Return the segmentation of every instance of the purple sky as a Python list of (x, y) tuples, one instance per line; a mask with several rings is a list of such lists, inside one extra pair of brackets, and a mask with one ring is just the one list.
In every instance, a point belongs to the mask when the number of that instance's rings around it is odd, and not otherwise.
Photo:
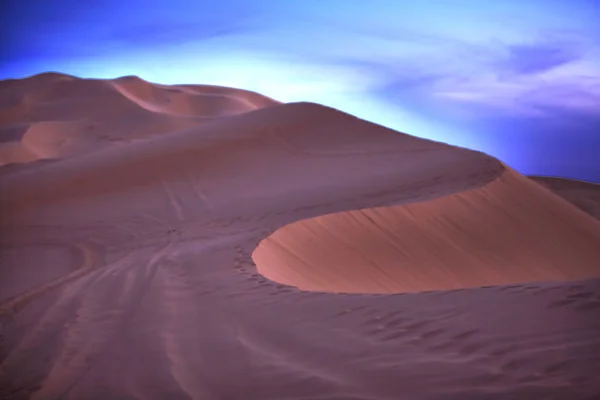
[(311, 0), (297, 1), (249, 0), (195, 1), (109, 0), (89, 1), (61, 0), (51, 1), (25, 0), (2, 5), (2, 46), (0, 52), (0, 78), (18, 78), (46, 71), (64, 72), (84, 77), (107, 78), (133, 74), (158, 83), (204, 83), (238, 87), (257, 91), (282, 101), (311, 101), (328, 105), (407, 133), (485, 151), (527, 174), (557, 175), (600, 182), (600, 0), (422, 0)]

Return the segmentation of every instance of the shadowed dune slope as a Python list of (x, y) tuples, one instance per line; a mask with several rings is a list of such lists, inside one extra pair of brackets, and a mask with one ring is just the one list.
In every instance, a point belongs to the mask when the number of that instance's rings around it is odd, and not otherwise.
[(600, 220), (600, 184), (557, 177), (535, 176), (529, 176), (529, 178), (549, 189), (556, 194), (562, 197), (593, 217)]
[(600, 276), (600, 223), (557, 196), (508, 168), (500, 177), (480, 188), (418, 203), (360, 210), (322, 216), (293, 223), (280, 229), (259, 244), (253, 255), (259, 271), (269, 279), (307, 290), (340, 292), (389, 293), (440, 290), (541, 281), (564, 281)]
[(112, 80), (84, 79), (57, 73), (46, 73), (27, 78), (3, 81), (0, 85), (0, 123), (2, 127), (0, 149), (0, 165), (31, 162), (40, 159), (69, 157), (150, 137), (200, 125), (213, 119), (226, 117), (278, 104), (279, 102), (253, 92), (237, 89), (206, 85), (171, 86), (151, 83), (134, 76), (117, 78)]

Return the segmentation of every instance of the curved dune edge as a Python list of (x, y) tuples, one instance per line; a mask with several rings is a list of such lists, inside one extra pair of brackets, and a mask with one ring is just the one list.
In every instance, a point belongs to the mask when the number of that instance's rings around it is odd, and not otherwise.
[(0, 143), (0, 167), (11, 164), (22, 164), (37, 161), (41, 158), (29, 149), (23, 145), (19, 142), (10, 142), (8, 143)]
[(164, 85), (151, 83), (136, 76), (127, 76), (114, 79), (108, 81), (121, 95), (148, 111), (167, 114), (175, 116), (196, 116), (219, 117), (233, 115), (273, 105), (280, 104), (279, 102), (254, 92), (230, 88), (207, 85), (190, 85), (186, 87), (179, 85)]
[(423, 202), (387, 207), (372, 208), (326, 215), (296, 222), (281, 228), (260, 243), (252, 255), (258, 271), (268, 279), (304, 290), (355, 293), (395, 293), (453, 289), (543, 281), (569, 281), (600, 276), (600, 224), (562, 199), (508, 168), (499, 178), (479, 188)]

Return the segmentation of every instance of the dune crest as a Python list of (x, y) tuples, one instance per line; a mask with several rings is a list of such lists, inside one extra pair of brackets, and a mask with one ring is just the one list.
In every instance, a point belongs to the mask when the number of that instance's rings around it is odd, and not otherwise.
[(117, 78), (111, 81), (116, 90), (124, 96), (149, 111), (168, 114), (176, 116), (200, 116), (214, 118), (238, 114), (277, 104), (278, 102), (261, 95), (247, 91), (207, 85), (197, 85), (190, 87), (159, 85), (150, 83), (135, 76)]

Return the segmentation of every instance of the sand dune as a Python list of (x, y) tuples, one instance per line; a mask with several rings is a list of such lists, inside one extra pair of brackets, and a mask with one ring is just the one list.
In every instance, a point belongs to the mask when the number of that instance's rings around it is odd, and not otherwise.
[(578, 280), (600, 275), (600, 223), (513, 170), (508, 169), (499, 177), (482, 187), (423, 202), (383, 208), (366, 209), (322, 216), (297, 222), (280, 229), (260, 244), (253, 255), (259, 271), (272, 280), (307, 290), (364, 293), (385, 293), (456, 289), (470, 287), (544, 281)]
[(113, 86), (124, 96), (142, 107), (151, 111), (179, 116), (190, 116), (219, 117), (232, 115), (278, 104), (276, 101), (255, 93), (234, 89), (205, 85), (197, 85), (188, 87), (182, 86), (155, 85), (134, 76), (120, 78), (113, 81)]
[(549, 189), (556, 194), (562, 197), (593, 217), (600, 220), (600, 184), (588, 182), (555, 177), (530, 176), (531, 179)]
[[(296, 400), (583, 399), (593, 399), (600, 391), (600, 278), (592, 263), (599, 247), (597, 220), (485, 154), (401, 134), (324, 106), (308, 103), (281, 104), (257, 94), (234, 89), (189, 85), (159, 86), (131, 76), (103, 82), (53, 73), (0, 82), (0, 111), (4, 166), (0, 170), (0, 399), (107, 399)], [(396, 294), (341, 294), (301, 290), (293, 286), (318, 285), (322, 291), (413, 291), (477, 285), (483, 283), (492, 287)], [(290, 248), (303, 242), (295, 251), (308, 266), (275, 249), (279, 241)], [(343, 271), (339, 258), (351, 254)], [(368, 268), (376, 260), (380, 269)]]
[[(5, 177), (0, 183), (0, 190), (11, 195), (0, 198), (0, 207), (15, 216), (23, 210), (83, 199), (110, 201), (113, 194), (135, 196), (116, 211), (126, 215), (136, 212), (140, 206), (151, 208), (168, 202), (179, 220), (194, 220), (203, 209), (194, 197), (199, 197), (217, 215), (244, 212), (263, 212), (266, 206), (273, 212), (312, 206), (329, 201), (332, 195), (343, 196), (348, 202), (358, 195), (385, 197), (390, 188), (402, 181), (406, 199), (425, 199), (478, 186), (498, 175), (503, 170), (499, 162), (481, 153), (402, 135), (323, 106), (307, 103), (293, 103), (258, 110), (137, 143), (133, 146), (120, 146), (69, 159), (47, 167), (42, 171), (33, 170)], [(70, 209), (67, 216), (52, 210), (57, 222), (67, 218), (75, 211)], [(362, 147), (361, 138), (370, 144)], [(335, 147), (336, 140), (344, 144)], [(94, 185), (84, 185), (87, 180)]]
[(4, 81), (0, 98), (0, 123), (4, 130), (24, 129), (25, 135), (0, 142), (0, 165), (52, 158), (64, 158), (159, 135), (197, 126), (212, 120), (278, 104), (275, 100), (248, 91), (204, 85), (195, 85), (184, 87), (152, 84), (137, 77), (124, 77), (113, 80), (83, 79), (56, 73), (46, 73), (25, 79)]

